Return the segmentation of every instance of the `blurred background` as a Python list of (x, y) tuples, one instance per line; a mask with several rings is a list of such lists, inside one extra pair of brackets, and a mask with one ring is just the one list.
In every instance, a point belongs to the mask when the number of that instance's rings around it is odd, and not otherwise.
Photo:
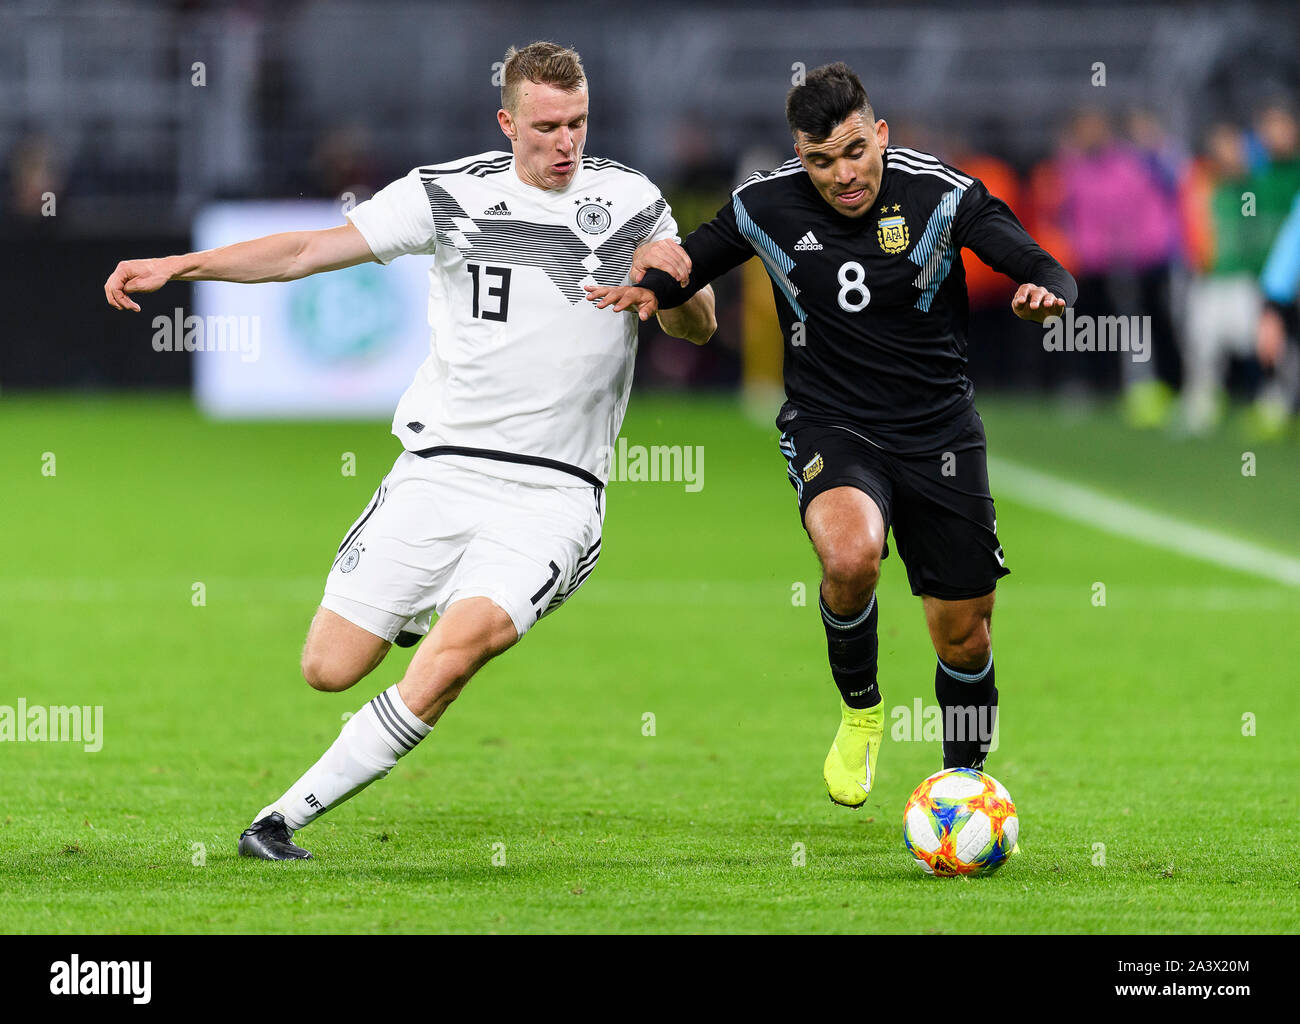
[[(0, 7), (0, 224), (7, 291), (0, 348), (0, 389), (193, 389), (208, 412), (303, 415), (321, 410), (280, 386), (252, 405), (222, 398), (298, 368), (329, 391), (334, 412), (383, 416), (419, 361), (423, 317), (344, 315), (404, 303), (422, 290), (418, 274), (356, 276), (331, 299), (305, 283), (238, 300), (262, 318), (259, 360), (206, 360), (219, 380), (207, 381), (192, 352), (155, 352), (150, 321), (107, 309), (99, 287), (119, 259), (179, 252), (287, 228), (341, 224), (342, 210), (413, 167), (505, 146), (496, 124), (496, 67), (507, 46), (546, 37), (579, 48), (590, 76), (592, 111), (588, 150), (642, 168), (668, 195), (684, 232), (710, 217), (737, 181), (790, 155), (782, 101), (798, 71), (841, 58), (858, 70), (895, 143), (930, 151), (985, 181), (1080, 282), (1079, 312), (1149, 316), (1154, 359), (1044, 352), (1037, 331), (1006, 312), (1013, 285), (965, 254), (971, 299), (970, 372), (979, 389), (1040, 392), (1077, 402), (1118, 395), (1128, 424), (1194, 437), (1221, 429), (1227, 415), (1252, 438), (1285, 438), (1296, 397), (1295, 299), (1300, 229), (1282, 232), (1299, 192), (1300, 21), (1294, 3), (1001, 5), (966, 2), (827, 8), (759, 0), (626, 7), (585, 3), (247, 2), (9, 2)], [(779, 378), (780, 348), (767, 281), (756, 262), (720, 284), (720, 332), (701, 350), (644, 329), (637, 378), (639, 389), (747, 389), (765, 397)], [(212, 311), (216, 292), (173, 283), (146, 311)]]
[[(0, 931), (680, 931), (1132, 932), (1300, 931), (1294, 862), (1296, 794), (1276, 781), (1300, 777), (1300, 547), (1295, 315), (1300, 262), (1300, 19), (1295, 1), (1189, 4), (745, 3), (35, 2), (0, 1), (0, 528), (0, 704), (103, 706), (106, 740), (99, 754), (68, 743), (0, 743)], [(818, 577), (774, 430), (782, 353), (769, 282), (756, 259), (717, 283), (720, 330), (700, 349), (645, 325), (624, 435), (630, 444), (695, 452), (701, 487), (628, 475), (612, 484), (599, 568), (565, 610), (485, 669), (422, 758), (325, 820), (308, 846), (323, 853), (308, 894), (288, 873), (254, 879), (234, 855), (235, 832), (328, 744), (360, 695), (397, 680), (414, 651), (396, 651), (358, 690), (322, 696), (299, 680), (300, 645), (337, 546), (397, 454), (391, 410), (427, 352), (425, 256), (276, 285), (169, 284), (132, 315), (108, 308), (101, 287), (120, 259), (172, 254), (293, 228), (339, 226), (348, 207), (412, 168), (502, 148), (494, 73), (507, 48), (539, 38), (578, 47), (592, 87), (588, 152), (644, 169), (666, 192), (684, 232), (713, 215), (738, 180), (791, 155), (783, 99), (800, 72), (839, 59), (857, 69), (894, 142), (932, 152), (985, 181), (1080, 282), (1079, 314), (1149, 317), (1152, 355), (1045, 352), (1043, 332), (1009, 313), (1014, 284), (968, 257), (970, 361), (1008, 568), (994, 621), (1002, 704), (997, 772), (1026, 814), (1026, 855), (1007, 888), (913, 889), (893, 821), (915, 782), (939, 766), (933, 737), (896, 733), (866, 815), (835, 817), (818, 776), (836, 707), (816, 595)], [(933, 697), (934, 653), (898, 557), (881, 577), (881, 675), (894, 724)], [(497, 840), (511, 843), (508, 875), (487, 862)], [(192, 316), (200, 338), (226, 350), (185, 351)], [(202, 876), (191, 852), (200, 839), (213, 854)], [(848, 892), (880, 890), (888, 900), (846, 902)], [(658, 739), (641, 731), (645, 711), (660, 715)], [(813, 855), (792, 872), (791, 841)]]

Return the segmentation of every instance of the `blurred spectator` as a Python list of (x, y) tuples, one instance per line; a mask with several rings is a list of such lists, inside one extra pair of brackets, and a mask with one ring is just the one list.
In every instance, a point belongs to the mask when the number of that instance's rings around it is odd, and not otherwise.
[(1283, 103), (1276, 102), (1263, 108), (1255, 119), (1255, 137), (1260, 155), (1253, 166), (1249, 187), (1255, 198), (1254, 229), (1263, 245), (1270, 245), (1289, 214), (1294, 196), (1300, 189), (1300, 126), (1292, 109)]
[(1230, 123), (1213, 124), (1206, 136), (1204, 160), (1198, 165), (1198, 177), (1204, 180), (1199, 218), (1206, 228), (1198, 273), (1188, 289), (1183, 345), (1187, 372), (1182, 404), (1183, 426), (1188, 433), (1201, 434), (1214, 427), (1220, 416), (1222, 400), (1218, 390), (1224, 378), (1228, 355), (1249, 355), (1254, 345), (1260, 305), (1257, 277), (1265, 254), (1255, 222), (1243, 214), (1243, 203), (1248, 201), (1250, 183), (1245, 132)]
[[(1177, 190), (1162, 162), (1168, 152), (1138, 146), (1116, 137), (1110, 118), (1098, 109), (1084, 109), (1075, 115), (1055, 167), (1061, 193), (1058, 215), (1073, 252), (1073, 269), (1080, 286), (1079, 312), (1102, 316), (1150, 316), (1152, 359), (1147, 365), (1126, 358), (1119, 361), (1126, 392), (1126, 409), (1135, 425), (1152, 426), (1164, 420), (1181, 371), (1174, 341), (1170, 301), (1171, 278), (1183, 255)], [(1152, 364), (1159, 380), (1149, 377)], [(1090, 371), (1094, 384), (1100, 371)]]
[[(1261, 300), (1259, 278), (1300, 186), (1300, 128), (1288, 107), (1274, 102), (1259, 111), (1253, 138), (1234, 125), (1223, 123), (1213, 125), (1206, 138), (1206, 158), (1200, 172), (1208, 184), (1200, 190), (1200, 216), (1206, 227), (1205, 243), (1199, 254), (1201, 273), (1189, 289), (1184, 344), (1188, 373), (1183, 405), (1183, 425), (1189, 433), (1205, 433), (1221, 419), (1225, 398), (1221, 394), (1229, 357), (1250, 358), (1254, 352), (1259, 331), (1269, 334), (1269, 326), (1260, 323)], [(1256, 431), (1268, 435), (1280, 430), (1286, 416), (1283, 392), (1293, 390), (1291, 358), (1279, 350), (1272, 379), (1259, 393), (1253, 415)]]
[(52, 140), (42, 134), (34, 133), (21, 138), (12, 149), (7, 160), (7, 183), (3, 213), (0, 217), (4, 233), (9, 236), (22, 236), (52, 229), (59, 222), (47, 210), (47, 203), (53, 201), (53, 211), (57, 214), (57, 205), (64, 197), (64, 171)]
[(1162, 330), (1158, 321), (1153, 320), (1154, 363), (1161, 380), (1173, 390), (1180, 390), (1185, 381), (1185, 370), (1178, 340), (1182, 326), (1178, 316), (1185, 306), (1185, 296), (1190, 274), (1190, 244), (1183, 215), (1184, 196), (1192, 171), (1191, 153), (1183, 141), (1170, 134), (1159, 117), (1150, 109), (1138, 108), (1130, 112), (1127, 125), (1129, 139), (1144, 162), (1161, 198), (1160, 202), (1165, 222), (1170, 228), (1167, 238), (1166, 268), (1167, 276), (1161, 286), (1160, 308), (1166, 317), (1166, 328)]
[(1283, 431), (1300, 395), (1300, 351), (1294, 343), (1297, 337), (1297, 299), (1300, 292), (1300, 192), (1296, 193), (1291, 210), (1269, 252), (1260, 280), (1264, 302), (1259, 322), (1257, 342), (1260, 363), (1274, 375), (1260, 396), (1257, 425), (1263, 435), (1276, 436)]
[(1137, 108), (1130, 112), (1127, 126), (1129, 138), (1161, 188), (1169, 193), (1176, 193), (1185, 179), (1191, 158), (1186, 146), (1167, 132), (1163, 124), (1155, 113), (1145, 108)]
[[(672, 192), (674, 216), (684, 235), (712, 218), (728, 198), (728, 192), (734, 185), (734, 157), (720, 148), (710, 117), (703, 112), (676, 119), (668, 134), (672, 156), (672, 176), (666, 187)], [(755, 169), (769, 170), (770, 166)]]
[(336, 198), (350, 192), (358, 203), (367, 199), (379, 188), (387, 184), (382, 171), (371, 155), (373, 148), (365, 129), (357, 124), (336, 125), (326, 131), (317, 142), (306, 167), (306, 175), (297, 184), (296, 193), (309, 197)]
[[(1287, 100), (1275, 99), (1259, 108), (1253, 121), (1254, 135), (1249, 146), (1253, 170), (1269, 164), (1278, 167), (1282, 176), (1296, 173), (1295, 163), (1300, 157), (1300, 131), (1293, 106)], [(1289, 170), (1285, 169), (1286, 164), (1292, 165)]]
[[(1292, 108), (1280, 102), (1275, 102), (1262, 109), (1255, 119), (1255, 138), (1262, 156), (1252, 168), (1248, 189), (1254, 200), (1254, 212), (1250, 216), (1254, 242), (1265, 252), (1273, 243), (1289, 214), (1296, 194), (1300, 189), (1300, 125)], [(1261, 253), (1260, 268), (1265, 257)]]

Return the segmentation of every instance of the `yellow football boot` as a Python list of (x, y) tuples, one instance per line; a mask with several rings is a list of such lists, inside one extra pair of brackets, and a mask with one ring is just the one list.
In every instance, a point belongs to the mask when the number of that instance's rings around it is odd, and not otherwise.
[(874, 781), (877, 758), (884, 730), (884, 700), (871, 709), (852, 709), (841, 701), (842, 720), (824, 765), (824, 776), (830, 798), (834, 803), (853, 808), (860, 807), (866, 800)]

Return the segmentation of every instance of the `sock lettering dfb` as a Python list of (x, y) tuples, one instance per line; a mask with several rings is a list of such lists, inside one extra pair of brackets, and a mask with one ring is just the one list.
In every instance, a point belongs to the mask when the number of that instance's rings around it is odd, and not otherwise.
[(407, 708), (395, 684), (371, 700), (350, 718), (324, 755), (273, 804), (263, 809), (254, 820), (259, 820), (274, 811), (281, 813), (291, 831), (300, 829), (331, 808), (346, 801), (374, 781), (387, 775), (401, 757), (415, 747), (432, 729)]
[(983, 670), (972, 673), (953, 668), (938, 660), (935, 676), (935, 693), (943, 713), (943, 768), (972, 767), (982, 770), (991, 744), (996, 721), (998, 699), (992, 653)]
[(839, 618), (827, 606), (823, 598), (819, 601), (828, 644), (828, 657), (833, 677), (845, 704), (852, 708), (863, 709), (874, 707), (881, 701), (877, 680), (878, 654), (878, 611), (874, 593), (868, 605), (860, 614), (847, 618)]

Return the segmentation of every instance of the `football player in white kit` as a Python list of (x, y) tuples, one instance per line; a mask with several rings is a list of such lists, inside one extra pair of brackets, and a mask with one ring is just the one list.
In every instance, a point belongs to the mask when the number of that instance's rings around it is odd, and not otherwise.
[[(169, 280), (282, 281), (411, 253), (429, 255), (431, 350), (399, 404), (391, 428), (405, 448), (337, 550), (303, 653), (303, 676), (317, 690), (341, 692), (379, 666), (394, 641), (407, 646), (429, 633), (403, 677), (355, 712), (323, 757), (280, 797), (257, 813), (239, 840), (239, 854), (271, 860), (307, 859), (312, 855), (292, 842), (293, 833), (390, 771), (425, 736), (476, 671), (581, 587), (599, 559), (608, 467), (629, 397), (637, 338), (637, 313), (611, 318), (585, 302), (585, 287), (627, 284), (640, 244), (677, 237), (676, 223), (658, 189), (640, 173), (609, 160), (583, 156), (588, 108), (586, 78), (577, 52), (543, 41), (505, 54), (499, 123), (512, 149), (415, 169), (351, 211), (345, 227), (277, 235), (198, 253), (120, 263), (104, 287), (111, 306), (140, 311), (128, 293), (152, 292)], [(691, 303), (660, 318), (666, 332), (702, 344), (715, 330), (712, 292), (701, 292)]]

